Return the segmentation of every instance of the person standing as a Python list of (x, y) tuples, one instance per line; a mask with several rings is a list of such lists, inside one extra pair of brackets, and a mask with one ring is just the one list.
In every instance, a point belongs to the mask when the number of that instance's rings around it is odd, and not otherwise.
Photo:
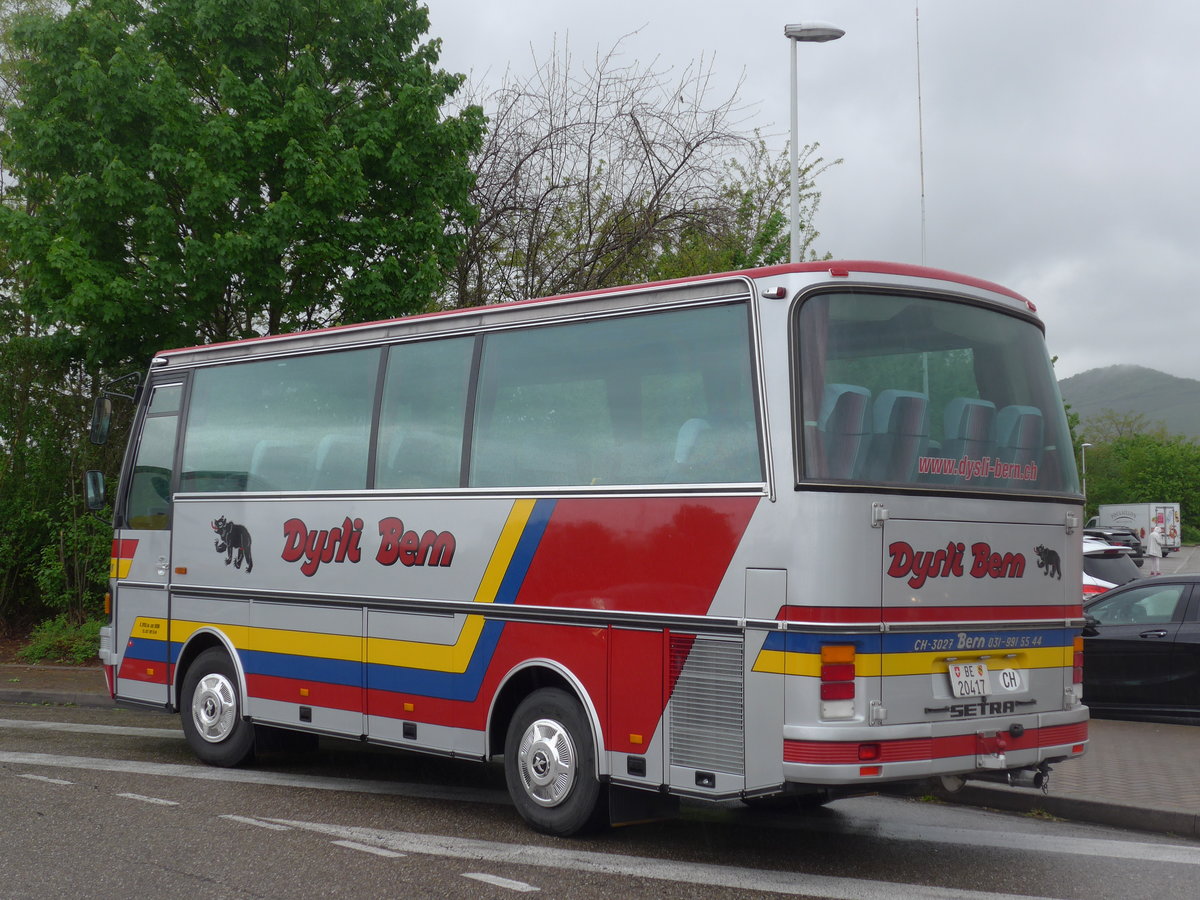
[(1145, 552), (1150, 562), (1150, 576), (1156, 576), (1161, 574), (1161, 560), (1164, 555), (1163, 546), (1163, 528), (1155, 525), (1147, 539), (1147, 547)]

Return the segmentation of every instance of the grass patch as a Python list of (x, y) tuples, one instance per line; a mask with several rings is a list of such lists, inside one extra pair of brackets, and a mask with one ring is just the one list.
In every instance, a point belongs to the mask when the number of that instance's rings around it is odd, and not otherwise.
[(1034, 808), (1023, 814), (1027, 817), (1046, 821), (1057, 822), (1065, 822), (1066, 820), (1052, 814), (1041, 808)]

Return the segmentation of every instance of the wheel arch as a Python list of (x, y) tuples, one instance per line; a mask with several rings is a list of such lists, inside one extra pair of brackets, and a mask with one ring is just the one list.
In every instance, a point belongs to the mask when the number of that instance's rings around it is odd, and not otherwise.
[(600, 717), (592, 698), (580, 679), (568, 669), (550, 660), (539, 659), (528, 661), (508, 672), (493, 696), (488, 715), (485, 756), (491, 758), (503, 753), (507, 730), (517, 708), (525, 698), (540, 688), (557, 687), (574, 697), (581, 705), (592, 736), (598, 776), (608, 775), (608, 763)]
[(189, 669), (197, 657), (206, 650), (215, 647), (223, 649), (232, 661), (237, 678), (237, 688), (242, 699), (243, 713), (247, 694), (245, 674), (240, 657), (233, 643), (226, 634), (215, 628), (205, 627), (195, 631), (187, 640), (180, 652), (175, 664), (172, 681), (172, 709), (176, 712), (180, 711), (180, 694)]

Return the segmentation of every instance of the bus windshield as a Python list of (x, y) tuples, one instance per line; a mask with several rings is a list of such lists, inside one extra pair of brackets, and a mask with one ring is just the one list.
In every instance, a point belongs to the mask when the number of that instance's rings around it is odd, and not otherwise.
[(1078, 482), (1063, 405), (1039, 327), (1030, 320), (987, 307), (937, 297), (861, 291), (818, 293), (801, 304), (794, 320), (799, 359), (803, 459), (801, 481), (854, 482), (940, 489), (1026, 493), (1077, 493)]

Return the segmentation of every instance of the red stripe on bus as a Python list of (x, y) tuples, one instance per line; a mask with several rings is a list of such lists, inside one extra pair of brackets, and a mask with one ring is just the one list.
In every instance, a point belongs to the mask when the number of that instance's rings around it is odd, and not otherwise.
[(253, 698), (316, 707), (362, 712), (364, 703), (364, 691), (361, 686), (353, 685), (348, 686), (322, 682), (285, 678), (277, 676), (257, 675), (247, 673), (246, 678), (248, 695)]
[(170, 664), (131, 657), (127, 655), (122, 660), (117, 673), (118, 678), (131, 681), (154, 684), (167, 685), (172, 677), (174, 666)]
[(1078, 605), (976, 606), (864, 607), (787, 606), (780, 609), (777, 618), (784, 621), (809, 622), (816, 624), (848, 623), (853, 624), (875, 624), (884, 621), (891, 623), (949, 622), (960, 623), (1080, 618), (1083, 608)]
[[(784, 762), (820, 765), (857, 765), (862, 762), (858, 748), (864, 744), (878, 745), (879, 753), (872, 761), (882, 763), (908, 762), (970, 756), (975, 756), (979, 751), (979, 736), (974, 732), (966, 734), (886, 741), (810, 741), (784, 740)], [(1083, 743), (1087, 738), (1087, 721), (1037, 729), (1028, 729), (1017, 739), (1000, 731), (1000, 736), (1009, 751)]]
[(571, 608), (706, 615), (760, 498), (685, 497), (681, 498), (599, 498), (558, 500), (515, 602)]
[(139, 542), (139, 539), (113, 539), (112, 546), (111, 557), (119, 559), (133, 559)]

